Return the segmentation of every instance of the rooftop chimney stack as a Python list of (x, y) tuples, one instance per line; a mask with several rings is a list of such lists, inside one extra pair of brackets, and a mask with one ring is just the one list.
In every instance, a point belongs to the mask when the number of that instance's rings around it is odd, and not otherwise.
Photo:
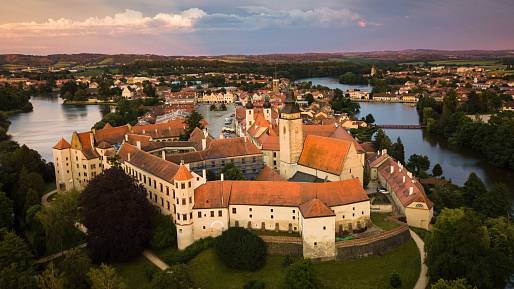
[(221, 181), (224, 181), (224, 175), (222, 172), (221, 174), (220, 178), (221, 176)]
[(394, 166), (391, 165), (390, 168), (390, 173), (393, 174), (394, 172)]
[(206, 138), (202, 138), (201, 140), (202, 144), (202, 150), (206, 150), (207, 145), (206, 141), (208, 140)]
[(404, 174), (403, 179), (403, 183), (405, 183), (406, 178)]
[(132, 154), (128, 153), (128, 158), (127, 156), (128, 160), (129, 162), (131, 158), (131, 155)]
[(162, 150), (161, 153), (162, 159), (165, 160), (166, 160), (166, 154), (165, 150)]
[(409, 187), (409, 195), (410, 197), (413, 193), (413, 187), (411, 187), (413, 186)]
[(203, 169), (202, 172), (202, 176), (205, 182), (206, 178), (207, 180), (206, 169)]
[(140, 141), (136, 141), (137, 148), (141, 150), (141, 142)]

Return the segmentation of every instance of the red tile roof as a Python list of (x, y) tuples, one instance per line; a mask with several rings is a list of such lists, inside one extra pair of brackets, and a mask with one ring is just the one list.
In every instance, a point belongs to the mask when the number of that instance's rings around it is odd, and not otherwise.
[(270, 168), (269, 166), (265, 165), (264, 166), (260, 173), (256, 176), (255, 180), (258, 181), (286, 181), (280, 175), (280, 173)]
[(71, 147), (70, 143), (69, 143), (63, 138), (61, 138), (53, 147), (53, 149), (61, 150), (70, 148)]
[(304, 218), (326, 217), (335, 216), (334, 212), (324, 203), (318, 199), (314, 198), (309, 201), (306, 202), (299, 207), (301, 213)]
[(189, 180), (193, 178), (193, 176), (190, 171), (189, 171), (185, 165), (181, 164), (174, 177), (174, 180), (179, 181), (184, 181)]
[(352, 142), (344, 140), (337, 139), (312, 135), (309, 135), (305, 140), (302, 152), (299, 159), (298, 164), (307, 167), (312, 168), (333, 174), (340, 175), (343, 168), (344, 161), (350, 149)]
[(143, 151), (136, 148), (135, 152), (130, 154), (130, 161), (127, 157), (127, 162), (143, 170), (168, 182), (172, 182), (179, 169), (179, 165), (173, 163), (151, 154)]
[(318, 198), (328, 206), (337, 206), (360, 202), (369, 200), (367, 193), (364, 190), (358, 179), (350, 179), (341, 181), (322, 183), (314, 183), (259, 181), (212, 181), (202, 185), (195, 190), (195, 208), (212, 208), (218, 206), (239, 205), (287, 206), (298, 206), (314, 198)]
[(112, 125), (106, 124), (103, 129), (95, 130), (94, 133), (95, 139), (97, 143), (99, 143), (103, 141), (110, 143), (112, 145), (116, 144), (120, 144), (123, 140), (126, 133), (130, 132), (130, 126), (126, 125), (115, 127), (110, 126)]

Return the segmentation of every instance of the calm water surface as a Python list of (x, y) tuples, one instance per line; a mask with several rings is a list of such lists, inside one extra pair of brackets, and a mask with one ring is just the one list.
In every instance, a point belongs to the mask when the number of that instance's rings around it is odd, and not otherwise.
[[(514, 173), (496, 168), (469, 152), (462, 149), (451, 148), (444, 140), (438, 140), (423, 133), (423, 130), (403, 130), (387, 129), (386, 132), (393, 142), (400, 137), (405, 147), (406, 160), (412, 154), (420, 154), (429, 156), (432, 166), (438, 163), (442, 166), (444, 175), (456, 184), (462, 185), (466, 180), (470, 173), (475, 172), (489, 187), (495, 182), (504, 182), (514, 189)], [(360, 102), (361, 109), (358, 118), (362, 117), (370, 113), (373, 114), (377, 124), (418, 124), (419, 120), (415, 107), (404, 104), (396, 103), (376, 103)], [(331, 84), (330, 88), (338, 88), (343, 89), (354, 88), (354, 86), (344, 85), (338, 84), (337, 79), (329, 78), (312, 78), (304, 80), (323, 85)]]
[(25, 144), (31, 148), (36, 150), (48, 161), (52, 161), (52, 147), (57, 142), (60, 137), (64, 137), (69, 141), (73, 131), (85, 131), (90, 130), (93, 125), (102, 118), (102, 114), (100, 106), (92, 105), (84, 105), (80, 106), (74, 105), (62, 105), (62, 100), (57, 98), (33, 97), (31, 100), (34, 108), (33, 112), (16, 114), (10, 117), (11, 124), (9, 128), (9, 134), (12, 135), (13, 139), (21, 144)]

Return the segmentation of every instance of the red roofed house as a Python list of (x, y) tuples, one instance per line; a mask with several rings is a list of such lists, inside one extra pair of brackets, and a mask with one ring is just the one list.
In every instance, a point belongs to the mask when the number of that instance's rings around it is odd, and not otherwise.
[(427, 196), (421, 183), (400, 163), (387, 154), (387, 151), (384, 150), (369, 163), (371, 180), (377, 182), (388, 191), (398, 211), (405, 216), (408, 224), (410, 226), (428, 229), (433, 215), (433, 204)]

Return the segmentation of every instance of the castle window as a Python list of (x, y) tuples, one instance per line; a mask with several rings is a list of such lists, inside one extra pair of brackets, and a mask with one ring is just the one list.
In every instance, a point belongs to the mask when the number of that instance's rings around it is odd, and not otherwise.
[(273, 209), (271, 209), (271, 212), (273, 212)]
[(164, 201), (162, 197), (161, 198), (161, 206), (164, 206)]
[(186, 205), (186, 199), (184, 198), (182, 198), (182, 205)]
[(293, 208), (292, 213), (295, 213), (295, 210)]
[(173, 198), (175, 198), (175, 190), (173, 190)]
[(192, 197), (189, 197), (189, 202), (191, 205), (192, 201)]
[(156, 182), (157, 181), (153, 180), (153, 186), (155, 190), (156, 188)]
[(66, 166), (69, 166), (69, 163), (66, 163)]
[(221, 217), (222, 215), (222, 210), (219, 210), (218, 212), (218, 216)]
[(326, 226), (323, 226), (323, 230), (326, 230)]
[(160, 184), (160, 191), (162, 194), (163, 190), (163, 186), (161, 182)]
[(185, 183), (181, 183), (181, 189), (185, 189)]
[(192, 211), (190, 214), (190, 219), (194, 218), (193, 217)]
[(252, 218), (252, 214), (251, 215), (250, 213), (249, 218)]
[(201, 212), (198, 212), (198, 218), (201, 218), (201, 214), (202, 216)]
[(203, 229), (206, 229), (205, 225), (204, 227), (203, 225)]
[(317, 242), (314, 242), (314, 246), (317, 246)]
[(274, 218), (272, 214), (271, 217), (272, 220)]
[(295, 218), (295, 216), (292, 216), (293, 221)]
[(188, 187), (191, 188), (191, 181), (188, 182)]
[(170, 210), (170, 203), (171, 202), (167, 201), (167, 209)]
[(354, 212), (355, 211), (355, 207), (353, 207)]
[(182, 229), (179, 229), (179, 233), (182, 233)]
[(343, 215), (342, 218), (345, 219), (345, 215)]
[(353, 218), (355, 215), (355, 213), (352, 213)]
[(252, 211), (252, 208), (249, 208), (249, 211)]
[(180, 214), (177, 214), (177, 219), (180, 220)]
[(236, 208), (232, 208), (232, 213), (235, 214), (236, 214)]
[(187, 214), (183, 214), (182, 218), (183, 216), (183, 220), (187, 220)]
[(169, 188), (170, 187), (166, 186), (166, 195), (170, 196), (169, 195)]
[(361, 215), (364, 215), (364, 211), (360, 212), (363, 214)]
[(213, 217), (214, 217), (214, 211), (210, 211), (210, 216)]
[(176, 202), (177, 206), (179, 203), (179, 199), (177, 197)]

